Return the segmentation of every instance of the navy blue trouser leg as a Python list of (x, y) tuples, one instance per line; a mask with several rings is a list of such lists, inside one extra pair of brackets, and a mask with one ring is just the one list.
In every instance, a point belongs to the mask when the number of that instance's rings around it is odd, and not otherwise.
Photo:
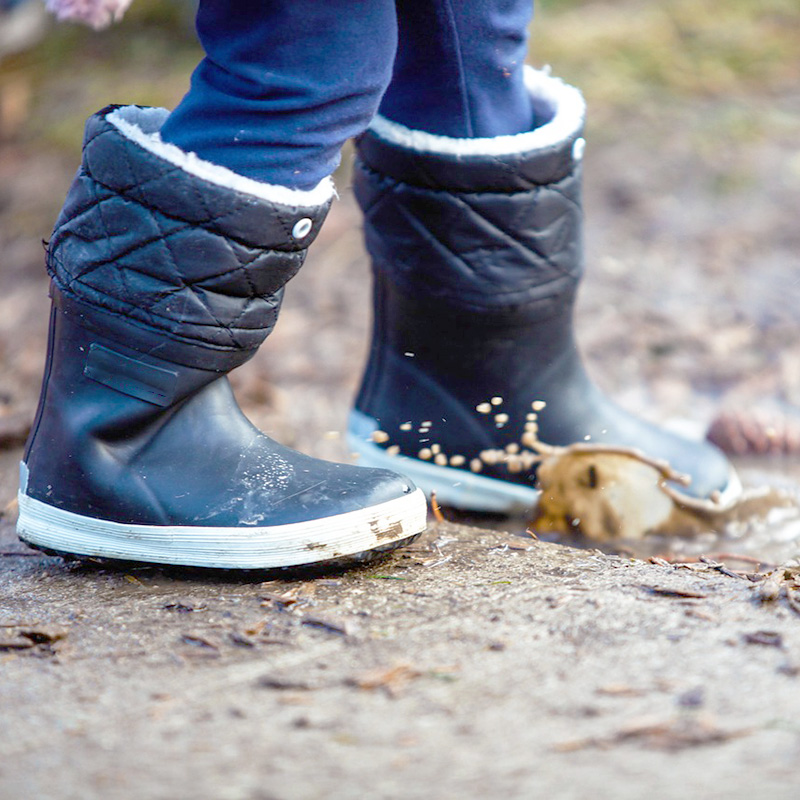
[(337, 168), (342, 142), (363, 131), (376, 110), (390, 78), (396, 47), (396, 14), (393, 0), (201, 0), (197, 18), (198, 35), (207, 56), (193, 74), (191, 88), (162, 129), (162, 138), (213, 162), (256, 180), (298, 188), (311, 188)]
[(534, 116), (529, 95), (524, 86), (523, 70), (527, 49), (527, 31), (533, 15), (533, 0), (396, 0), (399, 29), (399, 45), (392, 79), (380, 108), (382, 115), (407, 127), (456, 138), (472, 138), (516, 134), (529, 130), (534, 126)]
[(521, 76), (533, 0), (338, 0), (328, 3), (305, 0), (201, 0), (197, 20), (198, 35), (207, 55), (193, 74), (191, 89), (161, 129), (164, 140), (255, 180), (299, 188), (311, 188), (336, 168), (342, 143), (365, 130), (376, 111), (408, 127), (456, 137), (479, 137), (518, 133), (532, 128), (533, 115)]

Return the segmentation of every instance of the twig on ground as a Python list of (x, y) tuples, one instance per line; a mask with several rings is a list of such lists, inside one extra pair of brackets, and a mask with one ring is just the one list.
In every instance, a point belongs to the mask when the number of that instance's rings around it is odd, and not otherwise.
[(745, 575), (739, 573), (729, 569), (725, 565), (705, 556), (699, 556), (699, 561), (705, 564), (715, 571), (727, 576), (744, 580), (748, 580)]
[(447, 522), (442, 512), (437, 500), (435, 491), (432, 491), (430, 500), (431, 504), (432, 513), (437, 522)]
[(733, 560), (758, 565), (768, 569), (775, 569), (778, 565), (750, 555), (725, 552), (714, 553), (708, 554), (708, 558), (718, 561), (729, 561)]

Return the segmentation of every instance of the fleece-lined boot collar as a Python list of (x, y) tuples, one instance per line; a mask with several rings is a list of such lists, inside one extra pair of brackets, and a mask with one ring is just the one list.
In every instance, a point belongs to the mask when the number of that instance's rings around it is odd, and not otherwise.
[(559, 181), (571, 173), (583, 155), (584, 141), (585, 103), (579, 90), (542, 71), (528, 67), (525, 74), (538, 119), (544, 122), (534, 130), (515, 135), (490, 138), (458, 139), (410, 129), (380, 116), (375, 118), (369, 129), (358, 141), (359, 155), (365, 165), (395, 180), (421, 187), (440, 189), (444, 187), (453, 192), (497, 191), (502, 192), (523, 191)]

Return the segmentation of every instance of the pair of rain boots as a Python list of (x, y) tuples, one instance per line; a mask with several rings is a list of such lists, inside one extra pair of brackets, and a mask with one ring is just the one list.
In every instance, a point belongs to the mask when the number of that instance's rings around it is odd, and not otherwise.
[(365, 467), (323, 462), (283, 447), (250, 425), (236, 404), (225, 374), (251, 357), (275, 323), (285, 283), (295, 274), (325, 218), (333, 192), (329, 183), (307, 193), (252, 182), (161, 142), (157, 134), (167, 112), (136, 107), (109, 107), (88, 120), (82, 162), (50, 242), (48, 258), (53, 304), (48, 356), (40, 405), (21, 468), (19, 536), (36, 547), (59, 553), (201, 567), (256, 569), (358, 561), (401, 545), (425, 529), (426, 505), (421, 488), (437, 490), (442, 501), (466, 508), (511, 512), (535, 501), (535, 468), (523, 458), (526, 434), (556, 445), (591, 438), (638, 447), (694, 477), (691, 489), (698, 497), (728, 490), (735, 483), (724, 457), (708, 445), (689, 443), (634, 419), (612, 405), (587, 381), (572, 336), (572, 306), (581, 268), (579, 184), (584, 102), (576, 90), (532, 70), (527, 77), (542, 125), (530, 133), (488, 140), (455, 140), (423, 134), (378, 118), (359, 143), (354, 187), (365, 214), (367, 243), (375, 268), (375, 329), (371, 353), (348, 433)]

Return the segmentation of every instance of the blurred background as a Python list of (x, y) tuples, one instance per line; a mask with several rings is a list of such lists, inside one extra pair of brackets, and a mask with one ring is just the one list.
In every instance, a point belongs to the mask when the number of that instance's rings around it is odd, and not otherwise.
[[(543, 0), (537, 4), (530, 60), (583, 89), (589, 105), (585, 188), (587, 276), (580, 299), (578, 334), (592, 374), (624, 405), (654, 420), (701, 435), (721, 409), (766, 410), (792, 420), (800, 407), (800, 5), (794, 0), (655, 0)], [(48, 303), (42, 250), (79, 160), (83, 120), (110, 102), (173, 106), (181, 97), (201, 52), (194, 40), (191, 1), (136, 0), (123, 22), (100, 34), (49, 20), (39, 0), (1, 0), (0, 13), (0, 504), (14, 496), (20, 444), (34, 411), (44, 357)], [(341, 459), (349, 456), (341, 434), (366, 351), (369, 322), (369, 271), (350, 185), (351, 152), (346, 152), (336, 180), (341, 197), (303, 271), (290, 283), (280, 324), (258, 356), (231, 377), (241, 403), (256, 423), (279, 440), (317, 455)]]

